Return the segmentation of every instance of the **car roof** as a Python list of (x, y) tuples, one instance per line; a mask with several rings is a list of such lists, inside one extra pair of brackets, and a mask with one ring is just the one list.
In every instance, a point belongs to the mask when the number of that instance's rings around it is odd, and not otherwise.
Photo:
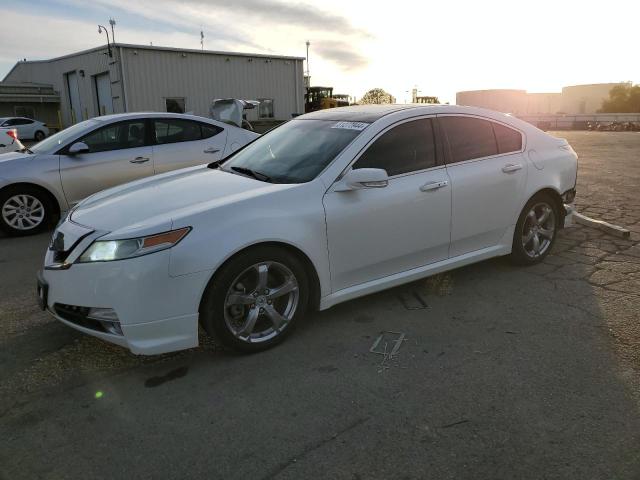
[(466, 106), (443, 104), (387, 104), (385, 105), (358, 105), (321, 110), (296, 117), (296, 119), (312, 119), (332, 121), (348, 121), (372, 123), (388, 115), (406, 111), (410, 116), (444, 114), (457, 114), (477, 116), (505, 123), (530, 133), (538, 130), (535, 126), (509, 114), (499, 112), (483, 108)]
[(321, 110), (299, 116), (297, 119), (311, 119), (335, 121), (353, 121), (371, 123), (381, 118), (386, 115), (402, 110), (418, 108), (424, 108), (423, 106), (414, 104), (401, 105), (401, 104), (377, 104), (373, 105), (358, 105)]
[(183, 113), (185, 114), (163, 112), (132, 112), (128, 113), (123, 113), (106, 115), (92, 118), (95, 120), (102, 122), (111, 122), (120, 120), (124, 120), (132, 118), (151, 118), (155, 117), (172, 118), (196, 119), (212, 121), (212, 119), (192, 114)]

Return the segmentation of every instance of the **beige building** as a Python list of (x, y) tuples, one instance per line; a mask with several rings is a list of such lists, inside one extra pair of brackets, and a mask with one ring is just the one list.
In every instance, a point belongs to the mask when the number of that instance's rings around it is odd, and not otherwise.
[(536, 114), (594, 114), (602, 105), (603, 100), (608, 99), (610, 89), (621, 83), (607, 83), (603, 84), (578, 85), (564, 87), (561, 93), (529, 93), (524, 90), (498, 89), (457, 92), (456, 97), (456, 104), (461, 105), (475, 106), (517, 115)]

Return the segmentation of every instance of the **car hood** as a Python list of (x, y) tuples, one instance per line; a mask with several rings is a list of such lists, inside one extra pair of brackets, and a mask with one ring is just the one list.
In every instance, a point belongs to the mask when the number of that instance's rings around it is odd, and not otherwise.
[(71, 221), (104, 232), (117, 232), (117, 236), (126, 235), (132, 232), (146, 234), (146, 230), (169, 228), (174, 220), (193, 213), (264, 194), (287, 187), (287, 185), (270, 184), (242, 176), (200, 166), (174, 171), (129, 183), (94, 194), (78, 204), (71, 214)]
[[(18, 161), (30, 160), (35, 158), (37, 154), (30, 154), (18, 152), (10, 152), (8, 153), (0, 154), (0, 166), (11, 163), (14, 163)], [(15, 147), (18, 148), (20, 147)]]

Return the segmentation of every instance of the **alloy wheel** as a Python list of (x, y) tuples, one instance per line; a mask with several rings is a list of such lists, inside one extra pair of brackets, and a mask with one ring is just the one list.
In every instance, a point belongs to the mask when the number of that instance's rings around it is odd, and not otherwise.
[(45, 218), (45, 210), (43, 205), (39, 199), (31, 195), (25, 194), (18, 194), (7, 199), (2, 207), (2, 217), (6, 224), (17, 230), (24, 231), (33, 229), (39, 226)]
[(284, 331), (295, 315), (299, 303), (300, 293), (297, 279), (291, 270), (282, 263), (269, 261), (255, 264), (245, 270), (235, 278), (227, 292), (225, 299), (224, 314), (227, 327), (236, 338), (249, 343), (258, 343), (267, 341), (277, 336)]
[(554, 238), (556, 226), (555, 214), (553, 208), (546, 203), (542, 202), (534, 205), (528, 213), (523, 224), (522, 239), (522, 245), (525, 252), (530, 258), (536, 258), (544, 255), (549, 248)]

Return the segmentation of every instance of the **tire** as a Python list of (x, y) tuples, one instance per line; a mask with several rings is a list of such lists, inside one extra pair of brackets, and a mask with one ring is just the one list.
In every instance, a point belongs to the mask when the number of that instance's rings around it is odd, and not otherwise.
[(511, 258), (514, 263), (522, 265), (532, 265), (542, 262), (552, 249), (560, 225), (561, 217), (556, 200), (548, 193), (540, 192), (529, 200), (521, 212), (515, 229), (512, 248)]
[(309, 298), (309, 279), (303, 264), (298, 257), (281, 248), (270, 246), (252, 248), (237, 255), (224, 264), (209, 283), (203, 296), (200, 311), (200, 323), (208, 334), (220, 340), (224, 345), (245, 353), (252, 353), (269, 349), (284, 340), (293, 330), (307, 309)]
[(42, 141), (45, 137), (45, 136), (44, 132), (40, 131), (36, 131), (34, 135), (34, 140), (36, 140), (38, 142)]
[(54, 207), (49, 196), (39, 188), (27, 186), (11, 186), (0, 191), (0, 230), (11, 236), (25, 236), (39, 233), (50, 227), (54, 213)]

